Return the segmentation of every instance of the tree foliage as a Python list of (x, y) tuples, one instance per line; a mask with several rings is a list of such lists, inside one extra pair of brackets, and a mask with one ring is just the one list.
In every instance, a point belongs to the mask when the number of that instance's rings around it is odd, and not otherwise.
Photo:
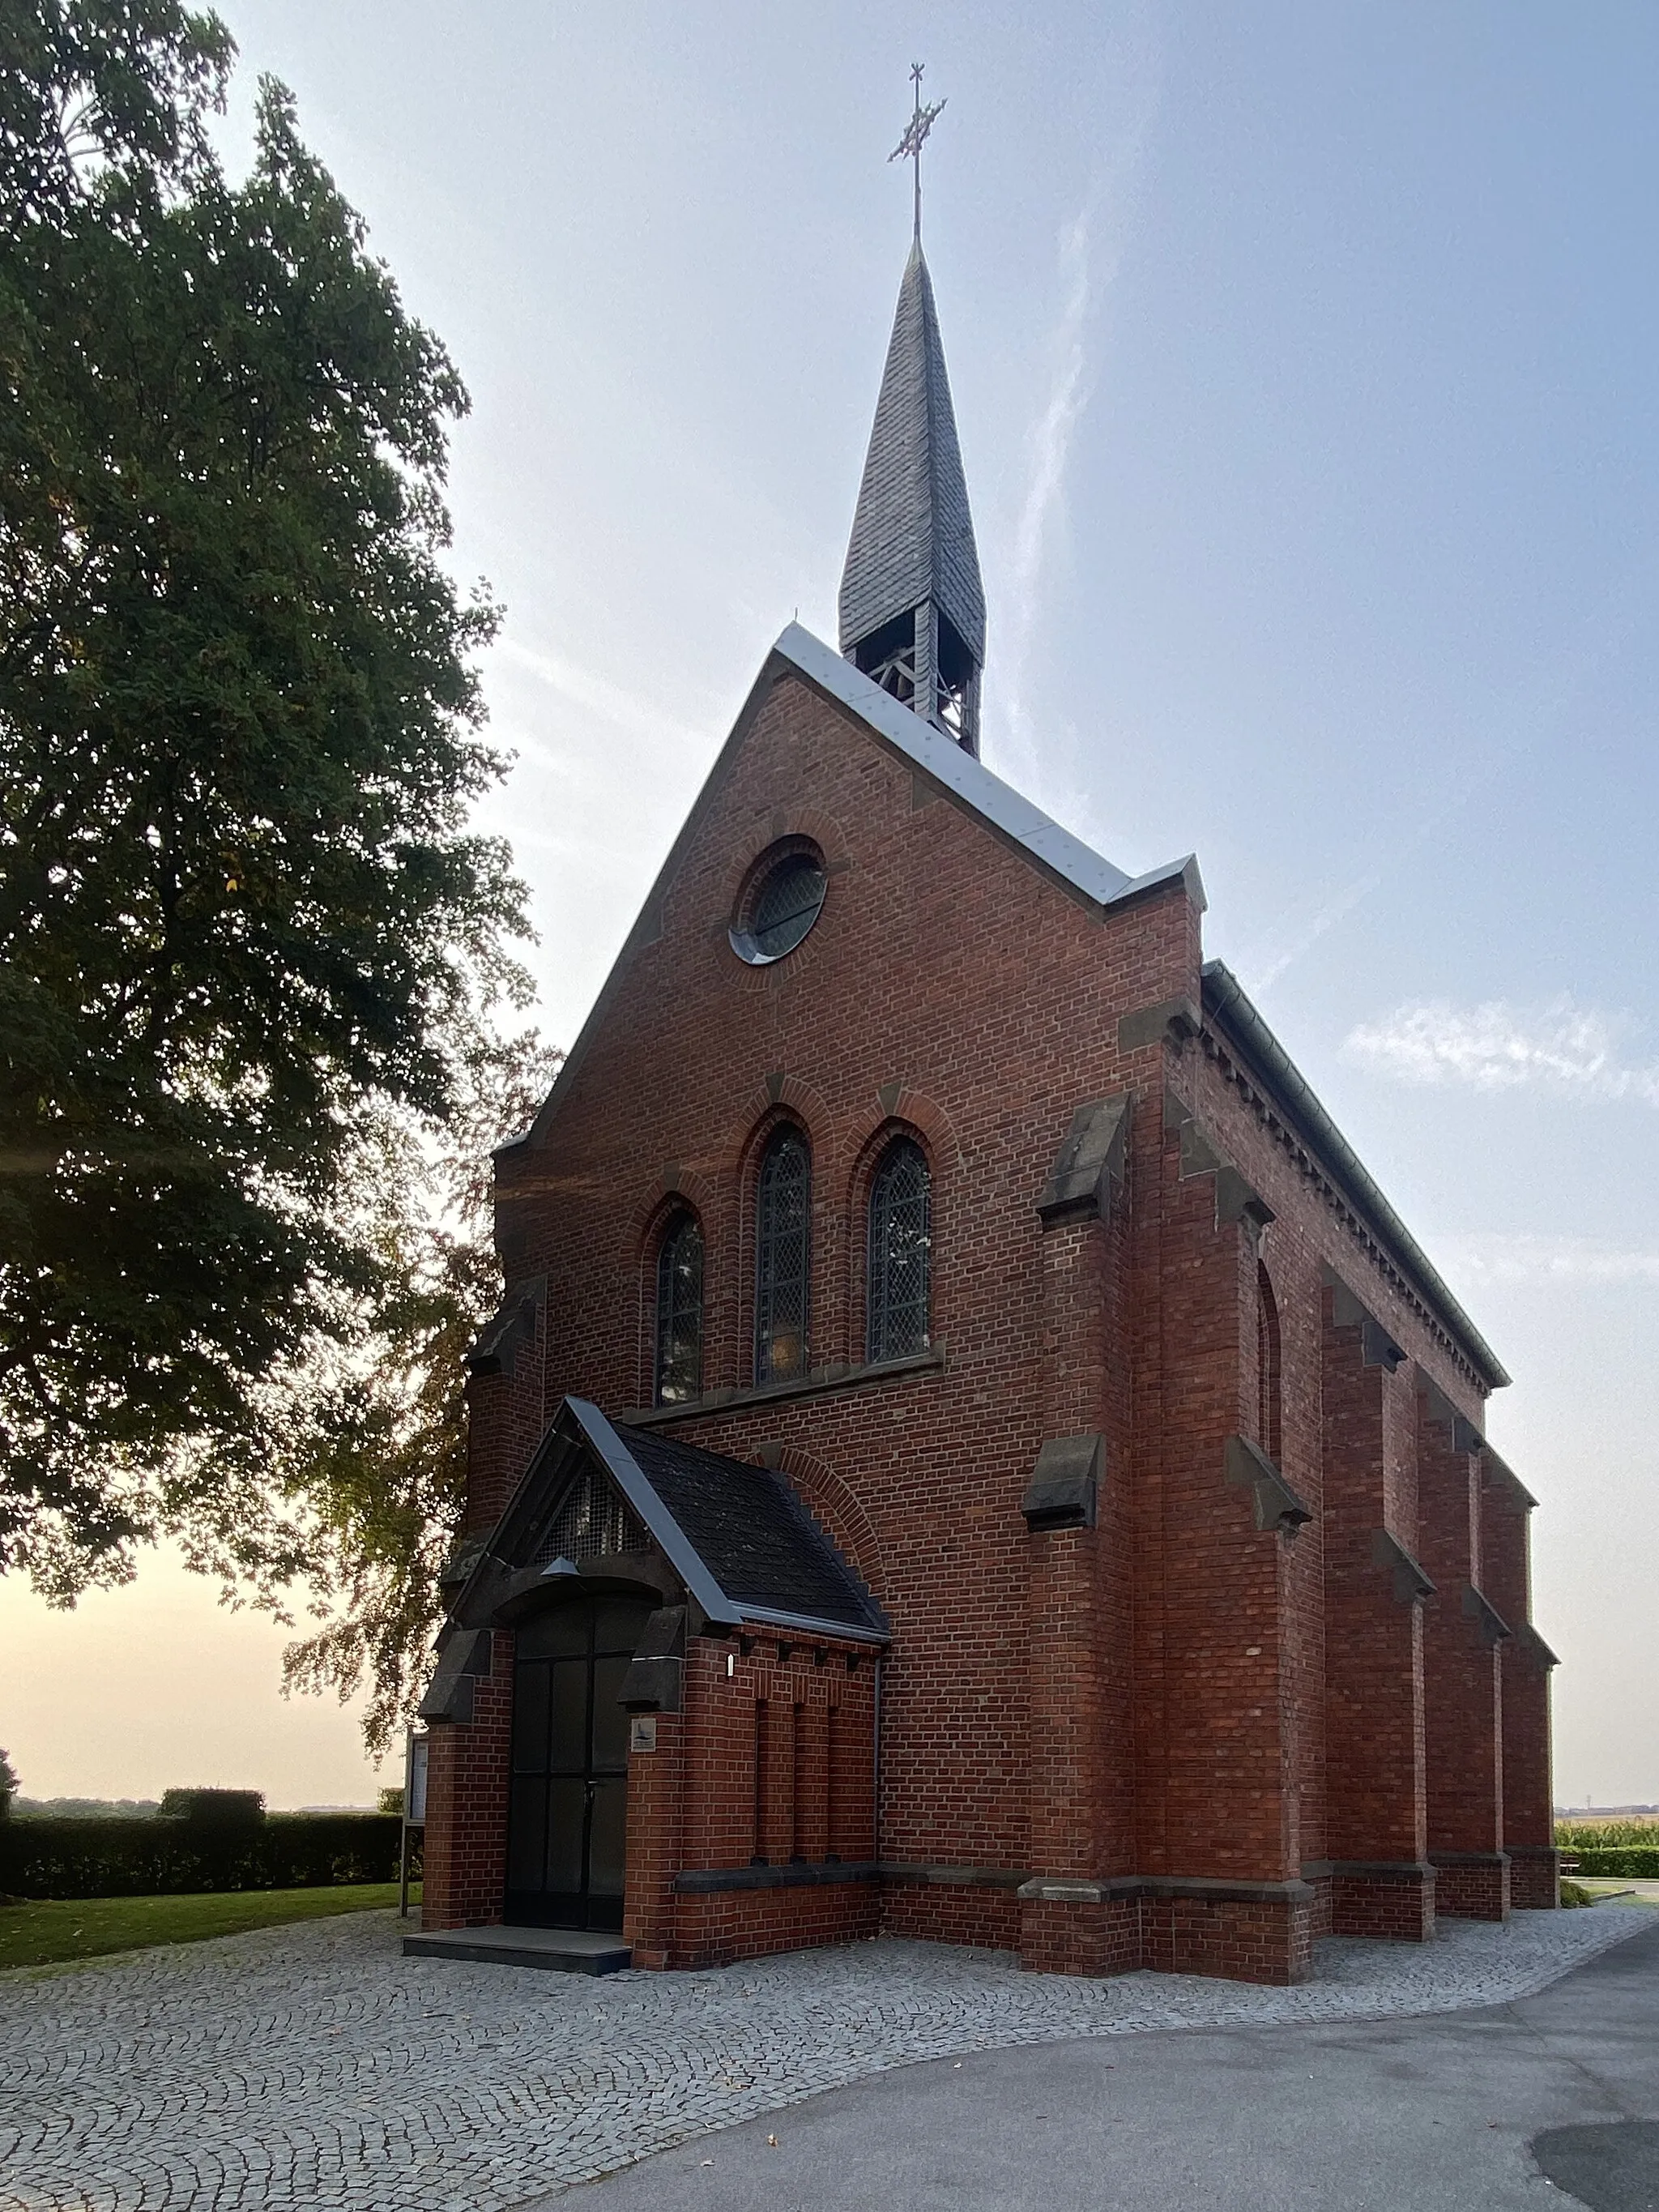
[[(176, 1519), (207, 1555), (244, 1553), (272, 1586), (327, 1527), (337, 1532), (333, 1588), (367, 1590), (419, 1553), (453, 1488), (454, 1336), (483, 1292), (458, 1243), (414, 1254), (410, 1205), (438, 1146), (489, 1116), (492, 1003), (522, 989), (503, 943), (524, 925), (506, 850), (468, 829), (471, 804), (501, 769), (483, 738), (475, 661), (496, 619), (486, 595), (461, 595), (447, 571), (447, 439), (467, 398), (442, 346), (410, 315), (329, 175), (301, 143), (289, 95), (262, 81), (252, 170), (233, 183), (210, 138), (234, 49), (222, 24), (168, 0), (8, 0), (0, 9), (0, 1565), (23, 1564), (54, 1596), (125, 1572), (132, 1546)], [(393, 1468), (404, 1522), (357, 1498), (374, 1453)], [(360, 1388), (369, 1339), (413, 1397)], [(310, 1505), (311, 1533), (267, 1510), (274, 1439), (277, 1492)], [(348, 1572), (348, 1530), (365, 1547)]]
[(364, 1737), (377, 1757), (386, 1750), (431, 1674), (431, 1639), (443, 1612), (438, 1577), (458, 1528), (465, 1480), (465, 1353), (498, 1303), (501, 1278), (491, 1234), (490, 1149), (530, 1121), (550, 1081), (558, 1058), (528, 1031), (477, 1051), (449, 1125), (438, 1132), (390, 1111), (363, 1123), (353, 1165), (339, 1188), (342, 1237), (369, 1246), (376, 1261), (371, 1285), (339, 1293), (331, 1328), (315, 1331), (297, 1356), (262, 1380), (247, 1423), (204, 1439), (183, 1459), (168, 1488), (168, 1518), (198, 1569), (221, 1577), (228, 1598), (252, 1601), (293, 1623), (305, 1607), (312, 1619), (284, 1656), (287, 1687), (349, 1696), (365, 1686)]

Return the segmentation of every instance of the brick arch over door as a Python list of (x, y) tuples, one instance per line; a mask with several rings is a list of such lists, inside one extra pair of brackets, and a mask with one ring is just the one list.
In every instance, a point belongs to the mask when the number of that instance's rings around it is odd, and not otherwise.
[(860, 1498), (827, 1462), (799, 1446), (786, 1445), (766, 1456), (797, 1486), (811, 1510), (818, 1516), (837, 1546), (878, 1601), (884, 1601), (883, 1556), (875, 1528)]

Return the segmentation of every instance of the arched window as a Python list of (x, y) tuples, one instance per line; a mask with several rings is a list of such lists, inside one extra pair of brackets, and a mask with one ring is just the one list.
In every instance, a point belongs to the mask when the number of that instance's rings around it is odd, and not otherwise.
[(923, 1351), (929, 1343), (931, 1280), (931, 1196), (929, 1168), (921, 1147), (912, 1139), (900, 1138), (886, 1150), (872, 1181), (868, 1207), (866, 1357), (873, 1362)]
[(811, 1239), (811, 1153), (801, 1130), (785, 1123), (773, 1134), (763, 1156), (758, 1181), (757, 1209), (756, 1382), (790, 1380), (806, 1374), (809, 1360)]
[(703, 1237), (700, 1224), (693, 1213), (684, 1210), (676, 1212), (668, 1223), (659, 1253), (657, 1267), (654, 1399), (659, 1405), (685, 1402), (702, 1395)]
[(1276, 1302), (1266, 1267), (1257, 1262), (1259, 1431), (1261, 1447), (1276, 1466), (1280, 1463), (1282, 1446), (1280, 1329)]

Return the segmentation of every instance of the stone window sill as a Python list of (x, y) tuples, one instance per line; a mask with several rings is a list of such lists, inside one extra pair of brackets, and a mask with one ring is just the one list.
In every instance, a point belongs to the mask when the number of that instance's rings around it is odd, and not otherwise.
[(624, 1425), (641, 1427), (658, 1426), (847, 1389), (866, 1388), (915, 1376), (940, 1372), (947, 1366), (947, 1346), (939, 1341), (921, 1353), (863, 1365), (839, 1364), (819, 1369), (798, 1380), (711, 1392), (698, 1399), (678, 1404), (629, 1409), (615, 1417)]

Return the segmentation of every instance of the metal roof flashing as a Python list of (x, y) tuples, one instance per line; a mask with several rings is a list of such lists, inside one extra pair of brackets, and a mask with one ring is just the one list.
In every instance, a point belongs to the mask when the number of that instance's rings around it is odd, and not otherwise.
[(1206, 903), (1195, 856), (1189, 854), (1135, 878), (1117, 868), (985, 767), (980, 760), (887, 692), (854, 665), (799, 623), (791, 623), (777, 639), (767, 666), (775, 679), (790, 669), (859, 718), (915, 769), (988, 823), (1049, 876), (1103, 912), (1182, 880), (1201, 910)]

